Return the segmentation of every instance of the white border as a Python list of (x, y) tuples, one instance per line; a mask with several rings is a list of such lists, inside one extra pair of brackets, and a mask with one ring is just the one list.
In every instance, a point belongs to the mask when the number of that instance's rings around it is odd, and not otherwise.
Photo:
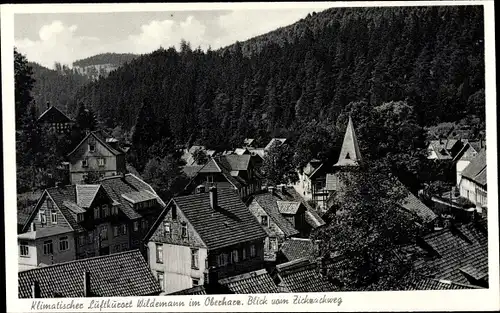
[[(3, 122), (4, 180), (6, 251), (17, 251), (16, 235), (16, 164), (15, 160), (13, 64), (14, 29), (14, 14), (23, 13), (59, 13), (161, 11), (172, 11), (282, 9), (302, 8), (323, 9), (331, 7), (397, 6), (462, 5), (484, 5), (486, 105), (487, 157), (488, 170), (489, 270), (490, 289), (486, 290), (427, 291), (383, 292), (348, 292), (327, 294), (331, 296), (342, 297), (342, 305), (297, 305), (299, 304), (256, 306), (202, 306), (197, 308), (187, 307), (153, 308), (139, 309), (134, 307), (130, 309), (118, 309), (122, 311), (134, 312), (173, 311), (177, 312), (194, 311), (330, 311), (407, 311), (412, 310), (475, 311), (500, 309), (500, 302), (498, 256), (498, 200), (496, 144), (496, 96), (494, 16), (494, 1), (411, 1), (375, 2), (366, 2), (268, 3), (185, 3), (163, 4), (49, 4), (15, 5), (2, 5), (1, 12)], [(17, 258), (11, 253), (5, 253), (11, 257), (6, 258), (7, 302), (9, 312), (24, 312), (31, 311), (32, 299), (18, 299)], [(168, 296), (161, 299), (174, 301), (183, 300), (187, 303), (190, 298), (203, 302), (208, 296)], [(239, 299), (246, 303), (248, 296), (244, 295), (213, 296), (218, 299)], [(287, 298), (293, 301), (293, 294), (272, 295), (267, 294), (268, 302), (273, 297)], [(56, 303), (58, 299), (40, 299), (45, 303)], [(85, 309), (92, 299), (74, 299), (86, 303)], [(117, 311), (117, 308), (100, 310), (106, 312)], [(73, 312), (77, 310), (57, 310), (61, 312)], [(136, 301), (139, 297), (123, 299)]]

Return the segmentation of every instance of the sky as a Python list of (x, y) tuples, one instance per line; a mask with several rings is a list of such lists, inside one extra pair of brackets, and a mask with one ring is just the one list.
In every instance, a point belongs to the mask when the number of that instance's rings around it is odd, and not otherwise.
[(280, 27), (289, 25), (305, 17), (310, 13), (322, 10), (317, 8), (297, 8), (293, 9), (276, 9), (200, 11), (91, 13), (58, 13), (16, 14), (14, 20), (15, 45), (19, 51), (27, 56), (28, 60), (53, 69), (55, 62), (71, 65), (74, 61), (101, 53), (111, 52), (118, 53), (135, 53), (139, 54), (152, 52), (161, 46), (165, 48), (173, 46), (177, 48), (182, 38), (189, 42), (193, 48), (200, 47), (205, 50), (209, 47), (216, 49), (266, 33)]

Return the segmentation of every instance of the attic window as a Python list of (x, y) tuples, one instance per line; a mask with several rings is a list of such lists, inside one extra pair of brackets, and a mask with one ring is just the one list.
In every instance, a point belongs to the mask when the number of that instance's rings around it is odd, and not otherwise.
[(89, 152), (95, 152), (95, 143), (93, 142), (89, 142)]
[(348, 152), (345, 157), (345, 159), (350, 159), (350, 155)]
[(185, 222), (181, 224), (182, 230), (181, 229), (181, 234), (182, 238), (186, 238), (187, 236), (187, 225)]

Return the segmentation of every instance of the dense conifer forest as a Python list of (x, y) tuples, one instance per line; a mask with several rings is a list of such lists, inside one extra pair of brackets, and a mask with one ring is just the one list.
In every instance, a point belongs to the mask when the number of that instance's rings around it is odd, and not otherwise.
[(103, 64), (109, 64), (120, 65), (130, 61), (139, 56), (135, 54), (125, 53), (121, 54), (117, 53), (103, 53), (73, 62), (73, 66), (77, 66), (82, 67)]

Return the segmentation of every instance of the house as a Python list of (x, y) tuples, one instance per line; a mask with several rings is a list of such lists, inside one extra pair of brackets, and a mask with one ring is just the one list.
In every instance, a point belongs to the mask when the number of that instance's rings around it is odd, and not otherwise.
[(442, 139), (443, 138), (436, 140), (432, 140), (430, 141), (427, 149), (428, 153), (428, 159), (441, 160), (452, 160), (463, 147), (465, 142), (461, 139), (452, 139), (454, 138)]
[(251, 213), (234, 190), (212, 187), (209, 191), (187, 196), (174, 197), (167, 205), (145, 238), (148, 243), (148, 261), (151, 269), (162, 283), (162, 291), (170, 293), (215, 281), (227, 277), (253, 271), (263, 268), (264, 258), (264, 249), (263, 245), (266, 234), (255, 217)]
[(313, 200), (312, 186), (313, 182), (315, 182), (316, 175), (321, 174), (315, 171), (319, 168), (323, 167), (323, 163), (317, 159), (311, 159), (308, 163), (302, 170), (297, 170), (298, 177), (298, 181), (293, 185), (295, 189), (306, 201)]
[(459, 225), (453, 225), (440, 231), (431, 233), (418, 239), (417, 243), (423, 250), (427, 252), (426, 256), (416, 262), (416, 268), (421, 270), (429, 278), (440, 280), (447, 280), (457, 284), (471, 285), (488, 288), (488, 242), (487, 229), (482, 222), (471, 222), (471, 223)]
[(243, 143), (243, 147), (252, 147), (252, 146), (255, 141), (254, 139), (250, 138), (245, 138)]
[(272, 138), (269, 143), (268, 143), (264, 149), (265, 152), (268, 152), (271, 148), (272, 146), (276, 144), (280, 145), (284, 144), (287, 140), (286, 138)]
[(331, 292), (338, 289), (325, 277), (320, 272), (321, 270), (315, 262), (311, 262), (307, 257), (276, 265), (275, 270), (270, 274), (278, 288), (279, 292), (295, 293), (308, 292)]
[(203, 151), (207, 156), (208, 157), (213, 157), (217, 151), (208, 149), (204, 146), (200, 145), (194, 145), (189, 148), (190, 149), (185, 149), (182, 154), (181, 159), (185, 161), (187, 166), (194, 165), (199, 165), (195, 160), (194, 156), (197, 151)]
[(38, 123), (48, 126), (49, 129), (58, 133), (67, 133), (71, 132), (74, 121), (56, 107), (51, 105), (47, 101), (47, 108), (37, 119)]
[(40, 197), (37, 203), (24, 221), (21, 233), (18, 237), (20, 253), (19, 262), (25, 266), (37, 266), (45, 264), (51, 264), (119, 252), (127, 250), (141, 248), (141, 240), (148, 228), (148, 221), (152, 221), (161, 212), (165, 205), (150, 186), (131, 173), (123, 176), (106, 178), (100, 184), (60, 186), (46, 189)]
[(18, 292), (19, 298), (49, 298), (62, 297), (67, 298), (90, 297), (116, 297), (149, 296), (158, 295), (160, 291), (160, 286), (150, 270), (139, 250), (133, 250), (115, 254), (62, 263), (24, 271), (18, 273)]
[(206, 164), (201, 166), (197, 165), (185, 166), (183, 170), (191, 179), (190, 183), (185, 187), (185, 193), (191, 193), (196, 192), (201, 188), (207, 189), (212, 186), (222, 189), (229, 189), (236, 190), (239, 195), (243, 199), (256, 192), (261, 190), (261, 179), (260, 174), (255, 163), (255, 158), (251, 155), (243, 155), (229, 154), (210, 158)]
[(482, 141), (474, 142), (469, 141), (464, 144), (461, 150), (457, 153), (453, 159), (453, 163), (455, 163), (456, 171), (456, 186), (460, 185), (461, 175), (463, 171), (470, 163), (472, 159), (474, 159), (482, 148)]
[(94, 172), (97, 178), (111, 176), (115, 176), (126, 172), (125, 153), (124, 149), (119, 145), (118, 140), (105, 133), (104, 131), (93, 131), (88, 133), (82, 141), (77, 145), (75, 149), (68, 154), (71, 184), (78, 184), (84, 183), (86, 178)]
[(461, 177), (459, 185), (460, 192), (460, 196), (469, 200), (480, 209), (487, 207), (487, 181), (486, 158), (486, 150), (482, 149), (470, 162), (461, 174)]
[(315, 243), (313, 240), (306, 238), (290, 238), (283, 242), (279, 251), (277, 255), (277, 263), (284, 263), (295, 260), (299, 259), (308, 258), (311, 260), (315, 260), (317, 256), (316, 255), (316, 248)]
[(264, 243), (264, 248), (266, 260), (275, 262), (277, 253), (282, 243), (286, 240), (293, 237), (307, 237), (312, 230), (324, 225), (325, 223), (313, 208), (312, 208), (304, 201), (300, 197), (292, 187), (286, 187), (282, 185), (277, 188), (269, 187), (267, 192), (262, 192), (254, 195), (247, 201), (249, 210), (258, 220), (266, 232), (267, 236)]

